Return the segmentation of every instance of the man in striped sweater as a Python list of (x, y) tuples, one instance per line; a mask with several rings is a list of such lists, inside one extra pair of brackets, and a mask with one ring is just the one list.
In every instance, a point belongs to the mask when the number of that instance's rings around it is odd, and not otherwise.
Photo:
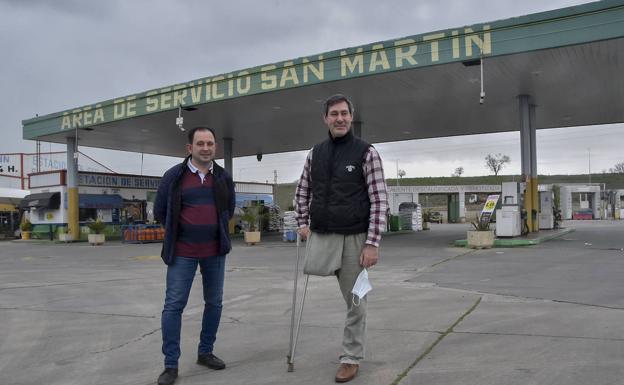
[(164, 363), (165, 369), (158, 379), (158, 385), (172, 385), (178, 376), (178, 360), (180, 356), (180, 338), (182, 313), (186, 305), (198, 264), (202, 275), (204, 308), (197, 363), (218, 370), (225, 368), (225, 363), (212, 353), (221, 316), (224, 276), (225, 256), (231, 249), (227, 223), (234, 213), (235, 199), (234, 185), (230, 175), (214, 161), (217, 145), (214, 129), (204, 127), (196, 127), (189, 131), (187, 148), (189, 155), (184, 161), (168, 170), (164, 175), (159, 186), (154, 207), (154, 217), (165, 225), (165, 236), (161, 256), (167, 267), (165, 304), (162, 314), (162, 328)]

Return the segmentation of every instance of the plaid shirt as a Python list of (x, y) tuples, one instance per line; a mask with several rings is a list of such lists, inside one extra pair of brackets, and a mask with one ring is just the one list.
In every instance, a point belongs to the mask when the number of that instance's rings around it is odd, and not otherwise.
[[(370, 208), (369, 225), (366, 243), (373, 246), (378, 247), (381, 237), (381, 232), (385, 230), (386, 222), (386, 213), (388, 208), (387, 193), (382, 163), (380, 156), (374, 147), (370, 146), (365, 155), (363, 169), (369, 198), (371, 204)], [(298, 183), (295, 196), (296, 202), (297, 221), (300, 228), (309, 224), (309, 207), (312, 199), (311, 188), (312, 181), (311, 174), (312, 151), (310, 151), (307, 157), (302, 174)]]

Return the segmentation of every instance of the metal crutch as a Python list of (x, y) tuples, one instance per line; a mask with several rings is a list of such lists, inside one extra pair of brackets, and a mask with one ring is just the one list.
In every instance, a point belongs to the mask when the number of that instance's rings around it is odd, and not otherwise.
[(297, 258), (295, 270), (294, 284), (291, 317), (290, 339), (289, 352), (288, 357), (287, 355), (288, 372), (294, 372), (294, 359), (300, 328), (300, 327), (305, 300), (309, 278), (308, 274), (306, 277), (301, 305), (298, 316), (296, 330), (294, 325), (295, 321), (295, 316), (297, 293), (297, 287), (299, 267), (300, 257), (300, 235), (297, 233)]

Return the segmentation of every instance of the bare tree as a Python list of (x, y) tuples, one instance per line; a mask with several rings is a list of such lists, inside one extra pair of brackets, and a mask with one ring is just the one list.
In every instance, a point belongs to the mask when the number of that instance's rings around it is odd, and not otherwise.
[(406, 175), (406, 171), (401, 169), (400, 170), (399, 168), (398, 173), (399, 178), (403, 179), (401, 178), (403, 177)]
[(451, 176), (456, 177), (461, 177), (461, 176), (464, 172), (464, 168), (460, 166), (461, 167), (457, 167), (454, 172)]
[(611, 169), (610, 167), (609, 172), (614, 173), (620, 174), (624, 174), (624, 162), (620, 162), (616, 164)]
[(496, 155), (489, 154), (485, 157), (486, 167), (493, 172), (496, 177), (505, 164), (510, 162), (510, 158), (506, 155), (502, 155), (501, 153), (494, 154)]

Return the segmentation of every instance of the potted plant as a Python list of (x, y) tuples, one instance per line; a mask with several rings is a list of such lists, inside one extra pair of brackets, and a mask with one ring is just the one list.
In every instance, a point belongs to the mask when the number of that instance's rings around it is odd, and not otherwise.
[(262, 208), (261, 206), (253, 206), (249, 207), (243, 208), (244, 213), (241, 220), (247, 224), (247, 229), (244, 233), (244, 238), (245, 242), (249, 245), (253, 245), (260, 242), (261, 234), (259, 230), (258, 232), (259, 221), (261, 217), (260, 212)]
[(474, 229), (468, 230), (467, 235), (467, 246), (471, 248), (480, 249), (493, 247), (495, 238), (494, 231), (490, 229), (490, 225), (489, 218), (481, 218), (478, 216), (476, 221), (471, 223)]
[(26, 218), (25, 218), (20, 225), (21, 235), (22, 239), (25, 240), (29, 240), (31, 237), (31, 233), (33, 226), (31, 222)]
[(71, 233), (66, 232), (66, 230), (65, 228), (61, 228), (59, 234), (59, 241), (62, 242), (71, 242), (73, 241), (73, 237)]
[(97, 221), (92, 221), (87, 224), (91, 232), (88, 236), (88, 242), (92, 245), (102, 245), (105, 241), (105, 234), (102, 233), (104, 229), (105, 229), (107, 225), (99, 219), (95, 220)]

